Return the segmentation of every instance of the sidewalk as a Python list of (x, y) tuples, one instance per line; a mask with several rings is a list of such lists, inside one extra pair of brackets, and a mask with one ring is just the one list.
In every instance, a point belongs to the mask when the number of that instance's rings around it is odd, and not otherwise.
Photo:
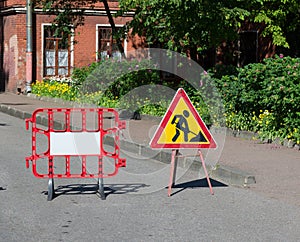
[[(300, 206), (300, 153), (299, 149), (286, 147), (274, 144), (263, 144), (258, 141), (245, 138), (234, 137), (229, 131), (225, 138), (224, 146), (221, 151), (220, 155), (210, 169), (210, 177), (229, 185), (243, 186), (267, 196)], [(38, 108), (71, 107), (75, 107), (75, 104), (58, 100), (47, 98), (34, 98), (34, 95), (29, 96), (17, 95), (10, 93), (0, 93), (0, 111), (22, 119), (29, 118), (34, 110)], [(156, 128), (160, 121), (159, 119), (153, 119), (142, 117), (142, 120), (137, 120), (127, 119), (127, 128), (121, 146), (123, 149), (143, 155), (147, 157), (152, 155), (152, 151), (148, 145)], [(154, 155), (156, 159), (162, 162), (170, 162), (170, 151), (164, 151)], [(201, 165), (200, 162), (194, 162), (193, 168), (199, 169)]]

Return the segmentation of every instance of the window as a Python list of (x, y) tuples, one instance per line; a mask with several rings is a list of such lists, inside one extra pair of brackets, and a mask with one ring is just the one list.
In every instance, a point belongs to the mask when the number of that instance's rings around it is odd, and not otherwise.
[[(119, 59), (121, 58), (121, 54), (119, 50), (117, 45), (117, 41), (113, 38), (112, 31), (111, 27), (99, 26), (97, 27), (98, 35), (98, 60), (104, 60), (110, 58)], [(124, 41), (122, 41), (122, 45), (124, 49)]]
[(46, 76), (63, 76), (61, 75), (70, 76), (70, 38), (65, 39), (59, 38), (61, 37), (54, 36), (54, 32), (50, 25), (45, 25), (43, 30), (44, 36), (44, 54), (43, 58), (44, 62), (44, 71), (43, 75)]

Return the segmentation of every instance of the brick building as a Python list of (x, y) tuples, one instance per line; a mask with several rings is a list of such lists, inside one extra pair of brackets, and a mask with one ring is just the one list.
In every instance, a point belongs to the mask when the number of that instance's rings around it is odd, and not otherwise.
[[(33, 81), (40, 80), (47, 76), (68, 75), (72, 74), (72, 68), (85, 66), (101, 58), (114, 57), (121, 55), (116, 47), (116, 43), (112, 40), (110, 23), (105, 8), (102, 3), (98, 3), (93, 9), (86, 8), (85, 12), (85, 25), (77, 27), (75, 36), (64, 42), (59, 38), (53, 36), (53, 32), (50, 27), (54, 17), (45, 12), (40, 8), (34, 7), (32, 17), (32, 56), (30, 62), (27, 58), (27, 34), (26, 19), (27, 13), (26, 0), (0, 0), (0, 91), (7, 91), (16, 92), (18, 87), (24, 88), (25, 81), (29, 79)], [(239, 66), (243, 66), (249, 63), (260, 61), (275, 54), (275, 47), (270, 39), (261, 37), (261, 25), (255, 26), (247, 24), (241, 29), (240, 38), (237, 43), (224, 43), (218, 47), (210, 50), (198, 60), (200, 65), (207, 69), (217, 64), (233, 64)], [(125, 54), (133, 51), (145, 46), (144, 38), (136, 36), (132, 37), (129, 33), (127, 37), (122, 43)], [(116, 27), (122, 27), (126, 22), (131, 20), (133, 13), (127, 13), (126, 15), (114, 19)], [(112, 14), (118, 9), (118, 1), (114, 0), (108, 0), (109, 7)], [(296, 55), (299, 56), (299, 42), (295, 40), (296, 45), (292, 45), (291, 50), (296, 50)], [(28, 65), (32, 70), (28, 72)]]
[[(103, 5), (99, 3), (94, 9), (87, 9), (85, 12), (85, 25), (77, 27), (75, 37), (71, 37), (67, 42), (53, 36), (53, 32), (50, 27), (54, 17), (38, 8), (33, 8), (32, 21), (32, 80), (41, 80), (44, 76), (61, 75), (69, 75), (72, 71), (72, 67), (81, 67), (106, 56), (112, 56), (117, 57), (121, 54), (117, 51), (116, 44), (112, 41), (111, 34), (111, 29), (107, 15)], [(5, 0), (0, 2), (0, 91), (7, 91), (16, 92), (17, 87), (24, 85), (26, 78), (26, 50), (27, 45), (26, 26), (26, 0)], [(123, 40), (123, 45), (125, 54), (141, 43), (141, 38), (136, 37)], [(119, 17), (114, 20), (116, 27), (120, 27), (130, 20), (132, 16), (129, 12), (126, 16)], [(114, 13), (117, 8), (118, 1), (108, 1), (111, 13)]]

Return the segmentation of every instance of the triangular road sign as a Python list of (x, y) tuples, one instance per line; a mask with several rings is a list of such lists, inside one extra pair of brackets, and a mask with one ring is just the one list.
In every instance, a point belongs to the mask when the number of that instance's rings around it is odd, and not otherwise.
[(177, 149), (182, 148), (216, 148), (216, 143), (211, 134), (185, 92), (181, 87), (176, 93), (169, 107), (161, 121), (159, 126), (156, 131), (150, 143), (150, 147), (155, 149), (156, 148)]

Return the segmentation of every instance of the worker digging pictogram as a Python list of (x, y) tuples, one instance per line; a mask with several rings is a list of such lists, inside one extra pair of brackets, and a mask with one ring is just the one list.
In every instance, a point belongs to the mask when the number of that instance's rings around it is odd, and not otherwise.
[[(176, 132), (172, 139), (173, 142), (176, 142), (180, 135), (183, 135), (184, 139), (184, 142), (207, 142), (207, 140), (201, 131), (198, 132), (198, 134), (194, 132), (189, 129), (188, 121), (187, 120), (190, 115), (189, 111), (185, 110), (183, 110), (183, 114), (175, 114), (173, 120), (172, 118), (171, 124), (174, 124), (176, 128)], [(193, 137), (189, 139), (189, 134), (191, 134), (194, 136)]]

